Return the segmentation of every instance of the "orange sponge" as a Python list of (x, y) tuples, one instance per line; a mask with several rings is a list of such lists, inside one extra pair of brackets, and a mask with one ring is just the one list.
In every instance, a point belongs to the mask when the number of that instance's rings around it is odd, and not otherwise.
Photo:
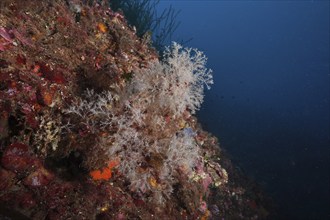
[(90, 172), (90, 176), (91, 176), (93, 180), (109, 180), (112, 176), (112, 172), (111, 172), (113, 167), (117, 166), (119, 163), (119, 161), (117, 160), (113, 160), (109, 162), (107, 167), (102, 168), (98, 170), (95, 170)]

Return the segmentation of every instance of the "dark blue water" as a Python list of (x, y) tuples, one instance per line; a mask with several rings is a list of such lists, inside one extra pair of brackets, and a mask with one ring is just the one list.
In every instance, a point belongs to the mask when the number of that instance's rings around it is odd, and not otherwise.
[(281, 219), (330, 219), (329, 168), (330, 155), (329, 104), (330, 89), (329, 58), (329, 1), (313, 1), (249, 1), (245, 2), (241, 1), (163, 1), (160, 6), (167, 7), (170, 3), (176, 8), (182, 10), (178, 18), (182, 23), (173, 39), (193, 39), (187, 46), (197, 47), (205, 52), (209, 59), (208, 66), (214, 70), (215, 85), (207, 92), (203, 106), (198, 115), (205, 128), (220, 138), (221, 145), (232, 155), (234, 162), (238, 165), (250, 176), (259, 182), (278, 203)]

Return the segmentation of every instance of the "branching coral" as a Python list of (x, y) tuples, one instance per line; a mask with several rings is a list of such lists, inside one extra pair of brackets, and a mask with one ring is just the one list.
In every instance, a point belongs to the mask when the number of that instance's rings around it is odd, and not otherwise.
[[(106, 132), (98, 142), (97, 147), (102, 148), (109, 161), (118, 158), (121, 162), (117, 169), (129, 179), (131, 190), (141, 193), (162, 189), (163, 194), (168, 197), (167, 193), (171, 193), (173, 184), (177, 182), (177, 176), (190, 174), (199, 158), (199, 147), (195, 142), (193, 132), (181, 132), (182, 126), (176, 126), (182, 119), (184, 111), (189, 110), (193, 113), (198, 109), (202, 102), (204, 85), (209, 86), (212, 82), (211, 72), (205, 68), (206, 58), (200, 51), (184, 48), (174, 42), (172, 48), (167, 48), (163, 62), (155, 61), (150, 63), (148, 68), (139, 69), (127, 87), (114, 97), (109, 91), (98, 94), (91, 90), (87, 90), (84, 97), (76, 99), (64, 112), (70, 114), (74, 114), (78, 119), (74, 124), (79, 125), (85, 125), (90, 133), (96, 134), (100, 132)], [(158, 157), (159, 162), (158, 166), (145, 165), (154, 157)], [(159, 128), (167, 129), (167, 134), (162, 136)], [(159, 187), (152, 186), (149, 179), (154, 179)], [(170, 116), (174, 120), (166, 122), (165, 115)], [(152, 120), (147, 120), (148, 116)]]
[(205, 67), (207, 59), (204, 54), (196, 49), (184, 48), (180, 45), (174, 42), (171, 47), (167, 47), (164, 53), (164, 57), (162, 62), (157, 61), (151, 64), (149, 68), (140, 70), (141, 73), (136, 75), (136, 78), (131, 87), (132, 90), (141, 94), (146, 93), (154, 93), (153, 96), (147, 96), (145, 102), (150, 102), (164, 109), (167, 108), (171, 111), (171, 114), (178, 117), (188, 108), (193, 114), (199, 109), (203, 101), (204, 85), (209, 89), (211, 84), (213, 84), (212, 76), (211, 73), (213, 72)]

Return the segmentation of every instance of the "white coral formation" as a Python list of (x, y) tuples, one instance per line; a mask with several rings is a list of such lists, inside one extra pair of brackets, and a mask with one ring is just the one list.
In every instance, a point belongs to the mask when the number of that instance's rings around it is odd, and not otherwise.
[[(128, 86), (115, 97), (109, 91), (98, 94), (91, 90), (87, 90), (83, 98), (78, 98), (64, 113), (73, 114), (80, 118), (80, 124), (84, 124), (89, 128), (89, 132), (97, 133), (105, 130), (107, 135), (99, 139), (98, 146), (106, 150), (109, 160), (120, 159), (119, 171), (124, 174), (129, 181), (131, 190), (142, 194), (148, 191), (154, 193), (157, 201), (163, 201), (172, 191), (172, 186), (177, 182), (179, 177), (183, 175), (187, 176), (192, 173), (196, 162), (199, 158), (200, 150), (194, 138), (194, 132), (185, 132), (182, 126), (176, 126), (169, 127), (170, 122), (166, 121), (166, 115), (173, 119), (182, 119), (184, 111), (189, 110), (193, 113), (198, 110), (203, 100), (203, 89), (213, 83), (210, 70), (205, 69), (206, 59), (203, 53), (195, 49), (183, 48), (178, 43), (173, 43), (172, 47), (166, 49), (163, 61), (156, 61), (149, 63), (149, 67), (138, 71), (132, 79)], [(143, 166), (148, 163), (147, 158), (151, 160), (158, 160), (158, 165)]]
[(212, 76), (211, 73), (213, 72), (205, 67), (207, 59), (204, 54), (196, 49), (186, 48), (182, 48), (182, 46), (176, 43), (173, 43), (172, 47), (165, 50), (165, 58), (163, 63), (166, 76), (166, 90), (162, 97), (167, 98), (171, 97), (175, 99), (165, 100), (165, 103), (171, 104), (172, 108), (175, 109), (177, 114), (182, 114), (187, 107), (193, 113), (200, 108), (204, 98), (203, 91), (205, 86), (209, 89), (211, 84), (213, 84)]
[[(149, 96), (147, 102), (152, 102), (162, 108), (169, 108), (174, 116), (180, 116), (188, 108), (193, 114), (199, 109), (203, 101), (204, 85), (209, 89), (211, 84), (213, 84), (212, 71), (205, 67), (207, 59), (204, 54), (196, 49), (184, 48), (180, 45), (176, 43), (173, 43), (172, 47), (167, 47), (164, 53), (164, 58), (162, 62), (157, 61), (151, 64), (149, 68), (140, 70), (141, 73), (136, 76), (131, 87), (132, 91), (137, 91), (140, 93), (147, 93)], [(149, 94), (154, 94), (153, 97)]]
[[(95, 93), (94, 90), (87, 89), (85, 93), (84, 99), (78, 97), (72, 104), (69, 108), (63, 110), (64, 113), (69, 114), (74, 114), (78, 116), (83, 119), (83, 122), (89, 129), (95, 129), (98, 127), (107, 128), (112, 125), (114, 115), (112, 109), (113, 104), (114, 106), (114, 101), (118, 99), (118, 97), (112, 95), (109, 91), (98, 94)], [(94, 130), (90, 132), (95, 132)]]

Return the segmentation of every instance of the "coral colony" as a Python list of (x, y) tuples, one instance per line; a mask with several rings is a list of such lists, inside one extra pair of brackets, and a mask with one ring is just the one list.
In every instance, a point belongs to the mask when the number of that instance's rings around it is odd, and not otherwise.
[(0, 200), (0, 218), (13, 219), (216, 219), (227, 218), (256, 219), (265, 217), (267, 212), (261, 203), (261, 194), (251, 190), (249, 185), (242, 186), (243, 179), (220, 151), (216, 138), (201, 129), (193, 115), (202, 105), (204, 88), (213, 84), (211, 71), (206, 68), (206, 56), (196, 49), (185, 48), (175, 42), (165, 49), (163, 57), (159, 57), (149, 41), (136, 37), (135, 28), (128, 25), (123, 14), (111, 10), (106, 4), (59, 0), (51, 1), (13, 1), (5, 0), (1, 2), (0, 27)]

